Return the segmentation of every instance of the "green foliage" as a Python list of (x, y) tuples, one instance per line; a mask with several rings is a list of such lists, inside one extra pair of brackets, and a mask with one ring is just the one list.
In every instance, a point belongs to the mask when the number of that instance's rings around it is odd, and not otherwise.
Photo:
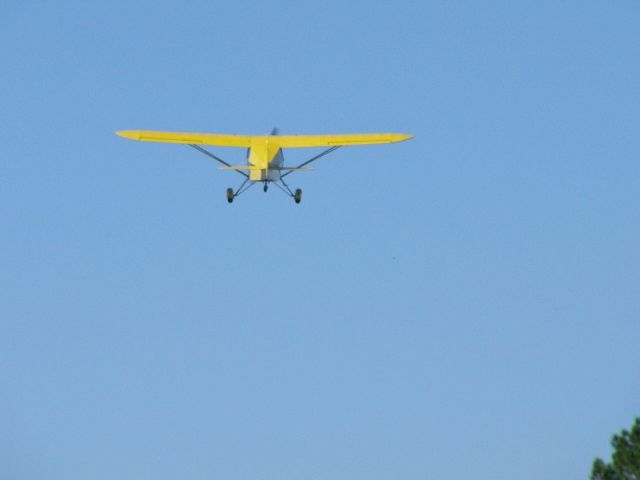
[(635, 422), (630, 431), (623, 430), (620, 435), (614, 435), (611, 442), (614, 450), (611, 463), (606, 463), (599, 458), (594, 461), (591, 474), (591, 480), (640, 480), (640, 418), (636, 418)]

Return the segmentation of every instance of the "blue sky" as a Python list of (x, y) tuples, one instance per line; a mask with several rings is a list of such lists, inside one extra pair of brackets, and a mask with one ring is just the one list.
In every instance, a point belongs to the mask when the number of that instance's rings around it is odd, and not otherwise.
[[(587, 478), (593, 457), (609, 455), (609, 438), (640, 414), (640, 253), (640, 62), (640, 6), (635, 1), (341, 2), (40, 2), (8, 2), (0, 18), (0, 221), (0, 477), (10, 479), (250, 479)], [(316, 164), (317, 171), (289, 177), (306, 193), (300, 206), (278, 192), (253, 190), (228, 206), (223, 193), (240, 179), (185, 146), (130, 142), (112, 134), (119, 129), (146, 129), (263, 134), (276, 125), (286, 134), (392, 131), (415, 134), (414, 140), (395, 145), (343, 148)], [(244, 151), (213, 149), (226, 160), (242, 162)], [(284, 153), (292, 164), (313, 151)]]

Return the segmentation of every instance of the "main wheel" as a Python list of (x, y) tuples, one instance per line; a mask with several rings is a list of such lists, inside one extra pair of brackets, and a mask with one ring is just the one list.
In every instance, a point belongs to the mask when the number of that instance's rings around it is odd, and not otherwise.
[(296, 189), (294, 196), (294, 200), (296, 204), (299, 204), (301, 202), (302, 196), (302, 190), (300, 189)]
[(226, 195), (228, 203), (232, 203), (235, 197), (234, 192), (232, 188), (228, 188), (226, 191)]

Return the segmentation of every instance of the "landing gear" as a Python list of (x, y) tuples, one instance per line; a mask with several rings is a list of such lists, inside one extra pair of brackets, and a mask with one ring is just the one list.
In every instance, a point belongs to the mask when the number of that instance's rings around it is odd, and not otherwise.
[(302, 189), (296, 189), (294, 193), (290, 188), (286, 182), (281, 178), (279, 182), (274, 182), (274, 186), (275, 185), (286, 194), (294, 199), (295, 203), (298, 204), (301, 202), (302, 196)]
[[(280, 181), (264, 181), (263, 189), (264, 193), (268, 191), (269, 183), (272, 183), (279, 189), (289, 196), (293, 198), (296, 204), (300, 203), (302, 199), (302, 190), (298, 188), (294, 192), (289, 187), (281, 178)], [(236, 191), (231, 188), (227, 188), (226, 193), (226, 199), (229, 204), (233, 203), (234, 199), (242, 193), (258, 182), (249, 182), (248, 177)]]

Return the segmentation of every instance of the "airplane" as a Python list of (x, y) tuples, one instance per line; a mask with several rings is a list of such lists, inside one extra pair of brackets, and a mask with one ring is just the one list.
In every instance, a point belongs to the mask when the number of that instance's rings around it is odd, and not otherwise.
[[(278, 130), (274, 128), (270, 135), (251, 136), (228, 134), (194, 133), (136, 130), (119, 131), (115, 133), (122, 137), (140, 141), (185, 144), (221, 163), (220, 169), (234, 171), (245, 177), (244, 182), (234, 191), (231, 187), (226, 190), (227, 203), (232, 203), (234, 199), (257, 183), (263, 183), (263, 191), (266, 193), (271, 182), (298, 204), (302, 198), (302, 190), (298, 188), (293, 192), (284, 180), (290, 173), (297, 172), (310, 171), (309, 164), (344, 146), (393, 143), (412, 139), (411, 135), (392, 133), (315, 135), (279, 135)], [(247, 148), (247, 165), (233, 166), (200, 145)], [(311, 148), (313, 147), (328, 147), (327, 149), (294, 167), (284, 167), (283, 148)]]

